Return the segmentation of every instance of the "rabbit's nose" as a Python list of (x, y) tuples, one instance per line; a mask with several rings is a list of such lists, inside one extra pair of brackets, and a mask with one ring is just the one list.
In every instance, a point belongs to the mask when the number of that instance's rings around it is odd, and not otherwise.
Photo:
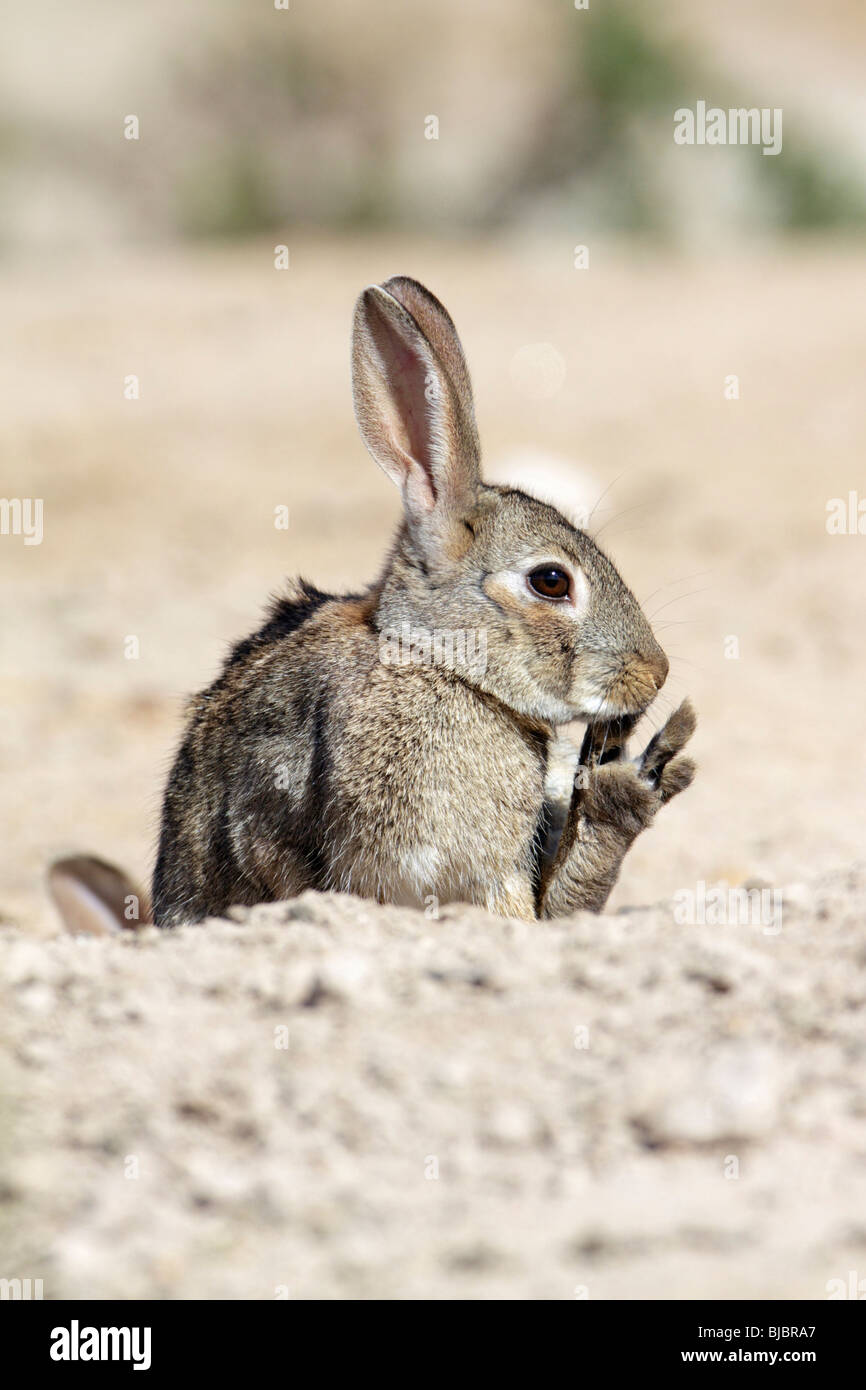
[(654, 683), (656, 691), (660, 690), (666, 681), (669, 670), (669, 661), (665, 654), (659, 646), (646, 658), (649, 669), (650, 678)]

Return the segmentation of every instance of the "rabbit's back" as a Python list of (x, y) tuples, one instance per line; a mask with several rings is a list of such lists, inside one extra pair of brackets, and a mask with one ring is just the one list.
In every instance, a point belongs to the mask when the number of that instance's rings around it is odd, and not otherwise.
[(543, 806), (546, 737), (523, 725), (448, 669), (431, 662), (396, 664), (383, 658), (383, 638), (373, 625), (374, 593), (337, 600), (300, 584), (289, 600), (280, 600), (259, 632), (235, 646), (218, 680), (192, 702), (186, 733), (167, 787), (154, 889), (155, 918), (162, 925), (203, 919), (230, 906), (293, 896), (307, 888), (334, 889), (418, 906), (428, 899), (484, 901), (513, 898), (515, 880), (533, 872)]
[[(160, 925), (174, 925), (222, 912), (229, 904), (272, 900), (273, 856), (278, 855), (288, 894), (317, 884), (321, 875), (307, 791), (317, 783), (322, 701), (329, 681), (318, 657), (342, 637), (351, 632), (349, 648), (367, 645), (365, 625), (348, 617), (356, 599), (337, 600), (301, 582), (274, 604), (262, 628), (233, 647), (217, 680), (189, 703), (186, 730), (167, 784), (153, 887), (155, 921)], [(278, 846), (271, 841), (274, 821), (282, 828)]]

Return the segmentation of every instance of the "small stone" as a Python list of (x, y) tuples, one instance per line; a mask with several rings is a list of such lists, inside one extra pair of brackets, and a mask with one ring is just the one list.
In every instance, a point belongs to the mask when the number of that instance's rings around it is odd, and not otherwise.
[(49, 985), (35, 980), (24, 985), (18, 992), (17, 1003), (29, 1013), (43, 1017), (49, 1015), (56, 1007), (56, 991)]
[(809, 912), (814, 906), (814, 895), (805, 883), (797, 882), (786, 886), (783, 890), (783, 904), (785, 909), (803, 913)]
[(322, 996), (345, 1001), (356, 1000), (368, 994), (371, 978), (370, 965), (362, 954), (345, 951), (332, 954), (319, 963), (305, 1001), (309, 1004), (318, 1002)]
[(654, 1078), (654, 1090), (636, 1116), (638, 1127), (652, 1145), (699, 1145), (759, 1138), (771, 1130), (778, 1118), (781, 1086), (781, 1070), (778, 1058), (769, 1050), (731, 1044), (720, 1046), (702, 1067), (700, 1060), (668, 1069)]
[(34, 981), (56, 983), (63, 972), (59, 963), (45, 946), (34, 942), (21, 940), (14, 943), (6, 955), (3, 967), (3, 975), (12, 986), (19, 986)]
[(523, 1101), (501, 1101), (493, 1108), (484, 1127), (484, 1135), (487, 1140), (504, 1147), (525, 1147), (539, 1143), (544, 1138), (545, 1128), (535, 1110)]

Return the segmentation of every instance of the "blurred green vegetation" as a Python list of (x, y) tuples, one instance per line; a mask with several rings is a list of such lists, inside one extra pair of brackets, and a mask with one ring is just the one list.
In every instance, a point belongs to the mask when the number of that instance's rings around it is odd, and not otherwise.
[(858, 229), (866, 227), (866, 191), (850, 172), (830, 165), (824, 151), (802, 144), (786, 147), (783, 157), (768, 159), (768, 178), (776, 192), (780, 207), (779, 221), (783, 229), (815, 231), (839, 229)]
[[(587, 177), (600, 191), (604, 222), (617, 230), (669, 239), (675, 234), (676, 207), (667, 200), (665, 186), (655, 177), (654, 148), (644, 135), (654, 129), (662, 147), (672, 140), (672, 113), (681, 106), (693, 107), (700, 97), (725, 109), (753, 105), (730, 78), (718, 73), (704, 57), (655, 33), (651, 17), (624, 0), (595, 11), (595, 22), (581, 31), (564, 25), (560, 82), (549, 95), (546, 115), (508, 194), (513, 201), (529, 191), (560, 188), (578, 212)], [(743, 182), (744, 197), (751, 203), (747, 220), (788, 232), (866, 226), (866, 188), (813, 140), (804, 145), (801, 131), (786, 128), (782, 154), (766, 158), (758, 146), (735, 150), (735, 158), (749, 160), (749, 178)], [(720, 150), (714, 146), (709, 157), (719, 159)]]
[(666, 110), (681, 91), (692, 66), (680, 47), (664, 46), (652, 33), (645, 19), (625, 5), (609, 4), (600, 10), (584, 34), (572, 28), (568, 29), (569, 41), (565, 48), (565, 87), (570, 89), (567, 94), (579, 99), (584, 90), (598, 112), (603, 112), (613, 125), (620, 125), (636, 112)]
[[(195, 75), (180, 70), (177, 77), (211, 122), (211, 140), (180, 170), (175, 187), (177, 224), (183, 235), (235, 237), (304, 223), (344, 229), (430, 224), (430, 205), (406, 194), (399, 148), (403, 125), (389, 115), (388, 74), (371, 68), (369, 59), (348, 63), (305, 36), (275, 44), (269, 35), (252, 33), (242, 49), (202, 55)], [(710, 60), (661, 34), (651, 15), (624, 0), (609, 0), (578, 25), (562, 6), (551, 19), (561, 27), (555, 81), (539, 90), (529, 139), (511, 160), (503, 160), (499, 180), (471, 199), (452, 201), (448, 208), (454, 229), (512, 224), (535, 199), (542, 198), (553, 221), (571, 219), (588, 203), (595, 222), (622, 232), (667, 239), (675, 236), (678, 210), (656, 168), (656, 150), (671, 145), (673, 111), (702, 97), (723, 107), (749, 105), (730, 78), (713, 71)], [(866, 225), (866, 190), (829, 161), (817, 143), (805, 144), (787, 127), (782, 155), (767, 159), (756, 146), (736, 153), (751, 166), (742, 183), (748, 223), (789, 231)], [(683, 180), (689, 176), (683, 151), (679, 157)]]
[(227, 143), (226, 148), (219, 153), (195, 163), (179, 180), (177, 204), (180, 229), (186, 235), (209, 237), (242, 237), (272, 229), (280, 219), (270, 191), (266, 169), (255, 145)]
[[(567, 0), (538, 0), (529, 14), (523, 0), (499, 0), (495, 25), (487, 12), (463, 11), (464, 0), (380, 0), (330, 0), (327, 22), (312, 0), (281, 14), (237, 0), (187, 0), (183, 16), (156, 0), (162, 24), (136, 53), (129, 21), (115, 15), (114, 53), (124, 55), (128, 68), (112, 80), (142, 112), (142, 142), (118, 150), (117, 128), (106, 124), (105, 109), (124, 110), (95, 90), (90, 105), (80, 80), (64, 100), (34, 98), (26, 110), (0, 98), (0, 241), (30, 240), (35, 219), (51, 222), (44, 191), (53, 185), (63, 206), (64, 234), (73, 237), (73, 218), (90, 230), (164, 238), (238, 238), (305, 227), (338, 230), (409, 229), (446, 235), (538, 225), (552, 231), (615, 232), (673, 242), (716, 229), (721, 233), (822, 231), (866, 227), (866, 167), (861, 140), (849, 122), (851, 143), (821, 130), (815, 103), (785, 114), (782, 154), (764, 158), (760, 148), (682, 148), (673, 143), (673, 112), (703, 99), (724, 109), (772, 104), (723, 66), (688, 9), (640, 6), (633, 0), (593, 0), (591, 9), (578, 13)], [(426, 142), (422, 124), (429, 110), (442, 115), (441, 141)], [(696, 14), (712, 0), (693, 0)], [(770, 77), (758, 85), (773, 93)]]

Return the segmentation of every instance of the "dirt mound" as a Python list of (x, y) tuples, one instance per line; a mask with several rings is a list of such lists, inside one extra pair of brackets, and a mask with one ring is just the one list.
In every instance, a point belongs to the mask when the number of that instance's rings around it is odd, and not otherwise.
[(45, 1297), (366, 1298), (820, 1297), (866, 1260), (866, 1046), (857, 1012), (866, 1003), (865, 870), (800, 884), (784, 904), (781, 931), (757, 925), (683, 926), (672, 904), (534, 926), (494, 919), (468, 907), (443, 910), (439, 920), (342, 896), (312, 894), (169, 934), (151, 928), (127, 939), (35, 938), (10, 927), (1, 933), (3, 1274), (44, 1279)]

